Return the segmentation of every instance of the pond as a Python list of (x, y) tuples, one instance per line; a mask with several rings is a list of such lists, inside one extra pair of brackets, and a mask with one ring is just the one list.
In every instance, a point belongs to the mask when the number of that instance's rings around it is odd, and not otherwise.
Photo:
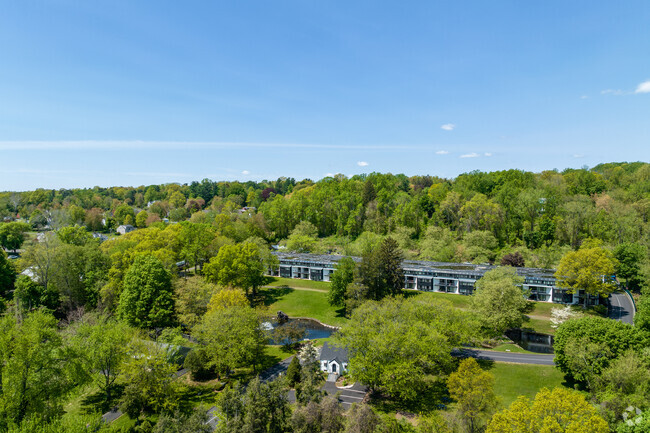
[(541, 353), (553, 353), (554, 351), (553, 347), (554, 341), (554, 337), (551, 335), (532, 332), (519, 329), (512, 329), (505, 332), (506, 336), (514, 341), (518, 345), (524, 349), (532, 352)]
[[(262, 328), (267, 331), (271, 332), (280, 326), (284, 326), (289, 323), (294, 324), (306, 331), (305, 338), (303, 339), (317, 339), (330, 337), (337, 329), (322, 324), (317, 321), (310, 319), (298, 318), (300, 319), (290, 319), (285, 324), (279, 325), (276, 319), (273, 319), (263, 323)], [(269, 344), (282, 344), (282, 342), (274, 342), (273, 339), (269, 339)]]

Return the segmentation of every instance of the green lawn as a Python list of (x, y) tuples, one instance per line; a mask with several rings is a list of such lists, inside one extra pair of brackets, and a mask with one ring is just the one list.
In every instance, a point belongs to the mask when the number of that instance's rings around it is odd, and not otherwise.
[[(492, 350), (502, 352), (523, 353), (534, 354), (536, 353), (526, 350), (515, 344), (505, 343), (504, 344), (500, 344), (494, 347), (495, 348), (487, 349), (487, 350)], [(486, 350), (486, 349), (482, 349), (482, 350)]]
[(301, 317), (312, 318), (329, 325), (338, 326), (343, 324), (348, 320), (344, 317), (342, 309), (337, 309), (329, 305), (326, 292), (322, 292), (310, 290), (298, 290), (288, 287), (278, 287), (276, 288), (265, 288), (260, 290), (260, 294), (264, 301), (264, 304), (269, 307), (270, 314), (275, 315), (278, 311), (282, 311), (292, 318)]
[[(261, 294), (265, 304), (270, 307), (272, 314), (280, 310), (292, 317), (307, 317), (316, 319), (326, 324), (340, 326), (346, 322), (341, 310), (330, 306), (327, 301), (327, 292), (331, 283), (306, 280), (301, 280), (282, 278), (272, 278), (267, 288), (261, 289)], [(524, 323), (523, 327), (539, 333), (554, 334), (555, 330), (551, 328), (550, 317), (551, 309), (558, 305), (541, 302), (531, 302), (531, 309), (528, 314), (534, 316)], [(420, 292), (412, 290), (406, 290), (407, 296), (425, 296), (448, 301), (457, 309), (470, 310), (471, 297), (455, 294), (432, 292)], [(312, 290), (299, 290), (304, 288)], [(313, 290), (323, 291), (322, 293)]]
[(505, 407), (509, 406), (518, 396), (523, 395), (532, 398), (541, 389), (545, 387), (550, 389), (564, 386), (564, 375), (556, 368), (552, 366), (530, 365), (503, 363), (493, 363), (488, 369), (495, 377), (495, 392), (499, 398), (501, 404)]
[(321, 290), (326, 292), (329, 291), (330, 283), (322, 281), (316, 281), (297, 279), (286, 278), (272, 277), (266, 285), (268, 286), (279, 287), (283, 286), (292, 287), (296, 287), (309, 288), (317, 290)]

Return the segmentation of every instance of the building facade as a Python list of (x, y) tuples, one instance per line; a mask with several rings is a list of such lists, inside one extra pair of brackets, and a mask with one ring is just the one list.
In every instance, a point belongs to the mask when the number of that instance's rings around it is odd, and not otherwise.
[[(471, 295), (474, 290), (474, 283), (488, 271), (497, 267), (492, 265), (482, 265), (406, 260), (401, 264), (405, 275), (404, 288), (414, 290), (450, 293), (462, 295)], [(331, 255), (299, 254), (280, 252), (273, 252), (280, 262), (277, 269), (269, 270), (269, 275), (285, 278), (305, 279), (315, 281), (329, 281), (336, 268), (337, 263), (343, 256)], [(533, 268), (516, 268), (517, 274), (524, 278), (523, 288), (528, 292), (530, 300), (553, 303), (572, 304), (582, 302), (582, 293), (571, 294), (565, 289), (557, 287), (553, 270)], [(588, 304), (593, 305), (598, 304), (599, 298), (595, 296), (588, 296)], [(359, 262), (361, 258), (351, 257), (355, 261)]]

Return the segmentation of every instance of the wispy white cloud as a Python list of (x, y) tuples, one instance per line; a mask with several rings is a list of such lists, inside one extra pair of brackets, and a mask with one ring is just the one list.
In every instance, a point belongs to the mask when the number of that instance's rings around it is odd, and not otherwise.
[(443, 150), (436, 151), (436, 154), (441, 155), (445, 155), (449, 154), (449, 151), (444, 150)]
[(573, 156), (573, 158), (582, 158), (585, 156), (582, 154), (575, 154), (571, 156)]
[(446, 131), (451, 131), (455, 129), (456, 127), (456, 125), (451, 123), (447, 123), (442, 125), (441, 128), (442, 129)]
[(484, 153), (485, 158), (486, 157), (490, 157), (494, 155), (493, 154), (489, 152), (488, 152)]
[(360, 167), (365, 167), (369, 165), (368, 162), (362, 161), (358, 161), (357, 164)]
[(587, 95), (584, 95), (580, 96), (580, 99), (588, 99), (588, 96)]
[(246, 170), (244, 170), (240, 173), (243, 175), (249, 175), (250, 173), (250, 171)]
[(629, 92), (626, 92), (620, 89), (607, 89), (601, 91), (601, 94), (606, 95), (608, 94), (618, 96), (629, 94)]
[(650, 80), (643, 82), (638, 85), (637, 88), (634, 93), (638, 94), (643, 93), (650, 93)]
[(472, 152), (472, 153), (460, 155), (460, 158), (476, 158), (480, 156), (480, 155), (474, 152)]

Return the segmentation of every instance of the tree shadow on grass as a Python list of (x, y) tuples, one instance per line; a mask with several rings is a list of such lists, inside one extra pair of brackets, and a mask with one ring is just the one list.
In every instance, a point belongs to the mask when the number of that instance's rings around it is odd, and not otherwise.
[(179, 388), (177, 396), (179, 402), (180, 410), (188, 413), (194, 408), (201, 405), (208, 406), (212, 406), (215, 404), (219, 391), (226, 385), (222, 383), (216, 386), (212, 385), (203, 385), (183, 386)]
[(444, 378), (431, 378), (422, 389), (418, 391), (417, 396), (414, 400), (397, 400), (389, 396), (377, 391), (370, 394), (370, 404), (380, 411), (386, 413), (394, 413), (400, 411), (405, 411), (413, 413), (429, 413), (440, 409), (444, 409), (451, 401)]
[(123, 384), (118, 384), (113, 386), (111, 399), (107, 400), (104, 391), (98, 390), (82, 399), (80, 404), (81, 410), (85, 413), (107, 412), (119, 405), (119, 401), (121, 397), (125, 387)]
[(285, 296), (293, 292), (293, 289), (285, 285), (272, 288), (266, 288), (258, 291), (257, 296), (251, 300), (253, 306), (269, 306), (276, 302), (280, 300)]

